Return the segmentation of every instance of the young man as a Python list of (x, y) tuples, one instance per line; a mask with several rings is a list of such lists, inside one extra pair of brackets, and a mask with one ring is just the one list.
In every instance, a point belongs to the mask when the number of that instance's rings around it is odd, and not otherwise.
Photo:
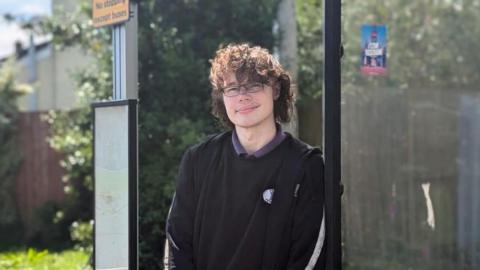
[(325, 228), (323, 214), (324, 197), (323, 160), (320, 151), (296, 139), (282, 130), (278, 122), (288, 122), (293, 102), (290, 77), (277, 61), (266, 49), (240, 44), (219, 49), (211, 63), (210, 79), (212, 86), (212, 113), (231, 130), (211, 137), (187, 150), (182, 160), (177, 181), (176, 192), (167, 222), (167, 238), (165, 262), (165, 269), (196, 270), (324, 269), (325, 262), (324, 241)]

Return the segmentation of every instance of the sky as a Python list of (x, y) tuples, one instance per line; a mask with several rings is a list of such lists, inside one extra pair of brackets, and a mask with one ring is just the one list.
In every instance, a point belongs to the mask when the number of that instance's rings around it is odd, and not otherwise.
[(19, 27), (13, 24), (6, 23), (3, 18), (3, 15), (7, 13), (25, 18), (28, 18), (39, 15), (51, 15), (51, 0), (0, 0), (0, 58), (1, 58), (14, 52), (14, 44), (17, 39), (27, 46), (29, 38), (27, 34), (22, 31)]

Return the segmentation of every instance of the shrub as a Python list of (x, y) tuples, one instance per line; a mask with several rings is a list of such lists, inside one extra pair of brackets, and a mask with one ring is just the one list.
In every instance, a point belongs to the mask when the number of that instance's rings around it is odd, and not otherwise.
[(21, 85), (14, 81), (15, 74), (14, 70), (13, 61), (9, 60), (1, 64), (0, 69), (0, 165), (0, 240), (0, 248), (17, 242), (22, 235), (21, 225), (14, 196), (15, 192), (15, 178), (21, 161), (21, 157), (19, 153), (18, 128), (17, 123), (19, 115), (19, 111), (17, 105), (18, 98), (31, 90), (27, 85)]

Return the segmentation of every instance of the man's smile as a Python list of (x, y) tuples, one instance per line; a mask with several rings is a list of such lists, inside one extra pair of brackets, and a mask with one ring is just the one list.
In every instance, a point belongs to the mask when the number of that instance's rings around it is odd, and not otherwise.
[(254, 110), (260, 106), (258, 105), (248, 105), (250, 106), (245, 106), (235, 110), (237, 111), (235, 112), (243, 114), (245, 113), (248, 113)]

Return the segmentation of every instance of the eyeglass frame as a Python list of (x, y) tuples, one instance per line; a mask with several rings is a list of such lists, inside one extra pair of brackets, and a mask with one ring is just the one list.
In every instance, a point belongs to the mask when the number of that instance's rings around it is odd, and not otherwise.
[[(225, 97), (235, 97), (242, 94), (241, 88), (242, 89), (243, 88), (244, 89), (243, 94), (247, 94), (246, 93), (250, 94), (257, 93), (263, 90), (264, 90), (264, 83), (255, 82), (251, 82), (249, 83), (241, 84), (229, 86), (221, 89), (221, 91)], [(227, 94), (226, 91), (227, 89), (238, 88), (238, 93), (231, 95), (233, 94)], [(259, 89), (253, 90), (255, 86), (260, 86)]]

